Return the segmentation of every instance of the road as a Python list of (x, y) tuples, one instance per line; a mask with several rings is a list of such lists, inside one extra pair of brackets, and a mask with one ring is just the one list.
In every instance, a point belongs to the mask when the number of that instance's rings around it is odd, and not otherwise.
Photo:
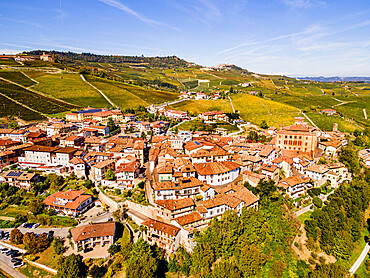
[(233, 111), (234, 114), (235, 112), (235, 110), (231, 99), (229, 95), (228, 97), (230, 101), (231, 106)]
[(9, 257), (4, 254), (1, 254), (0, 252), (0, 268), (7, 273), (13, 277), (18, 278), (25, 278), (27, 277), (17, 271), (13, 268), (13, 263), (11, 263), (11, 259), (10, 255)]
[(349, 271), (352, 276), (358, 269), (366, 258), (368, 253), (370, 249), (370, 247), (369, 243), (367, 243), (364, 248), (362, 252), (359, 257), (354, 264), (350, 269)]
[(298, 216), (307, 212), (311, 210), (312, 210), (311, 207), (311, 205), (310, 205), (308, 206), (307, 206), (295, 212), (294, 215), (298, 217)]
[[(54, 236), (65, 238), (66, 238), (68, 234), (68, 229), (69, 231), (70, 227), (60, 228), (40, 228), (32, 229), (20, 227), (18, 228), (23, 234), (27, 232), (32, 232), (38, 234), (47, 233), (51, 230), (54, 231)], [(13, 231), (13, 228), (5, 228), (0, 230), (11, 232), (12, 229)]]
[(86, 225), (87, 224), (91, 222), (95, 223), (102, 222), (107, 222), (109, 218), (111, 218), (113, 214), (112, 212), (107, 211), (102, 214), (98, 216), (92, 217), (94, 218), (88, 218), (80, 223), (78, 226)]

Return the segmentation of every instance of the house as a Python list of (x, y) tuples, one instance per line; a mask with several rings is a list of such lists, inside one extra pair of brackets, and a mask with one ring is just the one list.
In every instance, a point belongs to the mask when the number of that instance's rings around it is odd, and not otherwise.
[(179, 120), (180, 119), (187, 119), (188, 117), (187, 113), (182, 111), (172, 110), (166, 110), (165, 112), (165, 116), (171, 119)]
[(135, 114), (125, 114), (123, 116), (123, 120), (126, 122), (131, 122), (129, 121), (134, 122), (136, 121), (136, 119)]
[(330, 116), (335, 115), (337, 113), (336, 110), (332, 109), (324, 109), (319, 112), (322, 114), (326, 114)]
[(260, 174), (249, 171), (244, 171), (243, 174), (243, 183), (248, 182), (251, 186), (256, 187), (260, 181), (261, 180), (265, 179), (267, 177), (264, 175)]
[(140, 163), (136, 161), (133, 161), (129, 163), (120, 164), (115, 173), (116, 178), (118, 186), (117, 187), (119, 188), (123, 186), (124, 189), (128, 188), (126, 187), (133, 188), (134, 184), (134, 179), (138, 177), (140, 170)]
[(73, 157), (69, 162), (69, 171), (74, 173), (78, 178), (87, 177), (86, 170), (87, 172), (86, 165), (86, 164), (84, 160), (78, 157)]
[(96, 181), (100, 181), (104, 179), (105, 177), (106, 172), (110, 169), (114, 171), (115, 169), (115, 160), (111, 159), (107, 159), (109, 160), (104, 160), (100, 162), (99, 162), (92, 166), (90, 173), (92, 180)]
[(305, 191), (307, 187), (309, 188), (312, 186), (309, 184), (307, 184), (305, 180), (298, 176), (292, 176), (287, 178), (280, 181), (277, 185), (277, 187), (284, 191), (291, 198), (295, 199), (301, 196)]
[(80, 190), (69, 189), (69, 190), (63, 192), (61, 191), (55, 193), (47, 197), (43, 202), (46, 209), (51, 209), (57, 212), (57, 213), (61, 213), (67, 215), (71, 215), (75, 217), (84, 212), (89, 208), (93, 206), (93, 200), (91, 195), (87, 195), (84, 191)]
[(180, 228), (176, 227), (176, 226), (155, 220), (149, 218), (141, 224), (147, 228), (143, 234), (143, 239), (151, 245), (155, 245), (155, 244), (159, 247), (164, 249), (169, 252), (174, 252), (178, 249), (180, 241)]
[(209, 185), (214, 186), (219, 186), (228, 184), (234, 181), (239, 175), (240, 170), (240, 166), (236, 163), (231, 161), (223, 161), (219, 162), (215, 162), (205, 163), (194, 164), (195, 170), (196, 170), (198, 179), (203, 182)]
[(187, 198), (192, 197), (190, 198), (195, 198), (195, 196), (200, 194), (200, 188), (205, 184), (199, 180), (193, 177), (187, 178), (180, 178), (175, 182), (171, 181), (159, 182), (154, 183), (153, 188), (156, 202), (158, 200), (176, 199)]
[(140, 132), (142, 132), (146, 133), (150, 131), (151, 129), (151, 124), (149, 122), (141, 121), (143, 122), (139, 122), (137, 125), (137, 129), (138, 128)]
[(74, 249), (77, 250), (81, 249), (84, 250), (88, 248), (92, 248), (96, 246), (111, 246), (115, 242), (116, 230), (116, 222), (109, 221), (111, 222), (92, 223), (83, 226), (79, 226), (71, 229), (72, 240), (74, 245)]
[(200, 193), (202, 197), (202, 201), (203, 200), (213, 199), (215, 196), (216, 192), (214, 188), (208, 185), (205, 185), (200, 188)]
[(192, 198), (185, 198), (181, 199), (177, 199), (159, 200), (155, 201), (155, 206), (158, 218), (159, 217), (166, 218), (166, 219), (171, 220), (178, 217), (188, 214), (194, 211), (195, 205), (195, 204)]
[(61, 139), (59, 145), (63, 147), (71, 147), (78, 148), (83, 145), (84, 139), (82, 136), (72, 135), (71, 135)]
[(17, 163), (18, 159), (17, 153), (13, 151), (9, 150), (5, 150), (7, 151), (0, 151), (0, 169), (2, 169), (4, 167), (8, 166), (12, 164)]
[(77, 149), (72, 147), (62, 147), (64, 148), (60, 148), (54, 151), (52, 155), (52, 163), (56, 165), (62, 165), (68, 167), (69, 167), (69, 162), (73, 157), (74, 153), (77, 152)]
[(263, 175), (268, 179), (270, 179), (276, 182), (279, 180), (279, 168), (277, 166), (273, 165), (264, 164), (263, 166), (262, 164), (261, 171), (262, 175)]
[(54, 60), (51, 54), (46, 54), (44, 51), (42, 55), (40, 55), (40, 60), (46, 61), (49, 62), (53, 62)]
[(59, 149), (58, 147), (50, 147), (44, 146), (34, 145), (23, 149), (24, 156), (20, 157), (18, 157), (18, 161), (21, 166), (24, 167), (35, 167), (43, 165), (48, 163), (52, 163), (52, 158), (55, 151)]
[(2, 176), (5, 180), (10, 186), (14, 186), (28, 190), (30, 190), (31, 186), (31, 183), (36, 183), (40, 181), (40, 175), (36, 173), (29, 173), (25, 171), (21, 171), (7, 170)]

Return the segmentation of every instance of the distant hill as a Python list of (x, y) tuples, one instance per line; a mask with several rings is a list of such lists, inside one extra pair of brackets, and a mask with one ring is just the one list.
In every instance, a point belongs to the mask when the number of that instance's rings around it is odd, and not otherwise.
[(66, 52), (54, 51), (35, 50), (27, 52), (23, 52), (24, 54), (33, 55), (41, 55), (45, 52), (52, 54), (57, 55), (59, 61), (67, 63), (89, 62), (104, 63), (127, 64), (136, 64), (142, 66), (169, 68), (188, 67), (189, 65), (194, 66), (194, 64), (188, 62), (175, 56), (159, 57), (130, 56), (108, 55), (101, 55), (90, 53), (82, 53)]
[(326, 77), (320, 76), (318, 77), (295, 77), (296, 79), (303, 80), (308, 80), (320, 82), (361, 82), (370, 83), (370, 77), (337, 77), (339, 76), (331, 77)]

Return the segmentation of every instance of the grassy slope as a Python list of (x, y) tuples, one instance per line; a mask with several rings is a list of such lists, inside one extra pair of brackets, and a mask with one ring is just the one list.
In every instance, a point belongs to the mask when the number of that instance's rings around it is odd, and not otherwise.
[(100, 93), (86, 83), (81, 78), (78, 74), (46, 74), (48, 75), (41, 76), (34, 78), (40, 83), (33, 88), (36, 90), (52, 96), (77, 105), (85, 107), (89, 106), (96, 107), (110, 107), (110, 105)]
[(43, 116), (16, 103), (0, 95), (0, 118), (3, 117), (13, 116), (18, 117), (26, 121), (39, 120), (43, 120), (47, 119)]

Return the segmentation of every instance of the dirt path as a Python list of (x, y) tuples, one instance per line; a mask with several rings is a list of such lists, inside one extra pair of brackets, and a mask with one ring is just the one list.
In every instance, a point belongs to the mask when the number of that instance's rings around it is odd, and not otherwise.
[[(307, 236), (304, 227), (304, 225), (302, 224), (297, 235), (296, 236), (292, 244), (292, 248), (293, 250), (296, 254), (298, 258), (307, 262), (310, 257), (312, 252), (306, 247)], [(317, 253), (317, 255), (325, 258), (327, 264), (328, 263), (334, 263), (336, 262), (336, 258), (334, 256), (330, 256), (324, 253), (325, 252), (319, 252), (321, 253)], [(298, 247), (295, 246), (296, 241), (298, 243)]]
[(86, 80), (82, 74), (80, 74), (81, 79), (96, 90), (114, 107), (119, 107), (111, 101), (104, 93), (89, 82)]
[(363, 111), (365, 119), (367, 120), (367, 116), (366, 109), (364, 107)]

